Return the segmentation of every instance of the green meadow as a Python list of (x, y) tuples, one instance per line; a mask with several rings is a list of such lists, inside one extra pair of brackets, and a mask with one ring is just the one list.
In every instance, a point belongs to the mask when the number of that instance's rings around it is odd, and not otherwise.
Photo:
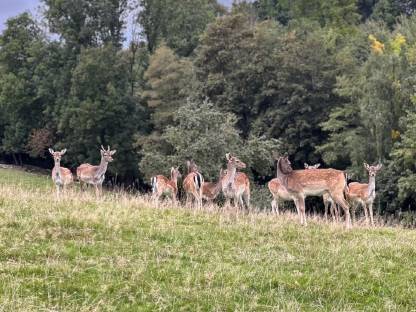
[(143, 195), (107, 192), (102, 199), (96, 200), (92, 192), (82, 193), (72, 189), (60, 201), (56, 200), (53, 187), (49, 177), (13, 170), (0, 169), (0, 311), (7, 311), (414, 311), (416, 306), (416, 231), (398, 228), (371, 228), (356, 227), (347, 231), (342, 225), (326, 223), (317, 217), (310, 220), (308, 227), (299, 227), (296, 217), (290, 213), (275, 217), (264, 213), (243, 214), (232, 211), (217, 211), (212, 207), (199, 211), (181, 207), (173, 207), (167, 202), (157, 207)]

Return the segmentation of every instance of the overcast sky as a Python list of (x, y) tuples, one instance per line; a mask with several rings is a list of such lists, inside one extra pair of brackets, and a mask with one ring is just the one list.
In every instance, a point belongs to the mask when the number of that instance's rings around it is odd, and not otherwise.
[[(36, 8), (39, 6), (40, 0), (0, 0), (0, 33), (4, 29), (5, 25), (4, 25), (7, 19), (25, 11), (29, 11), (36, 14)], [(219, 2), (226, 5), (230, 5), (232, 2), (232, 0), (219, 0)]]

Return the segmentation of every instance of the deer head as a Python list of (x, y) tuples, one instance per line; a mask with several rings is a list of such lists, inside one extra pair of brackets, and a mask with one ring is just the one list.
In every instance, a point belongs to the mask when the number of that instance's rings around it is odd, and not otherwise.
[(364, 163), (364, 166), (365, 168), (368, 172), (370, 177), (375, 177), (378, 171), (382, 168), (382, 164), (380, 163), (376, 165), (369, 165), (366, 163)]
[(192, 172), (197, 172), (198, 170), (198, 168), (194, 161), (195, 160), (189, 160), (186, 162), (188, 173), (188, 174)]
[(229, 153), (227, 153), (226, 156), (226, 158), (228, 162), (228, 166), (235, 167), (237, 169), (242, 169), (246, 168), (246, 164), (240, 160), (236, 157), (232, 155)]
[(180, 171), (179, 170), (179, 166), (175, 167), (172, 167), (171, 170), (171, 179), (172, 181), (176, 181), (177, 179), (181, 177)]
[(305, 170), (306, 169), (318, 169), (320, 167), (320, 163), (314, 164), (316, 165), (309, 165), (306, 163), (304, 163)]
[(59, 163), (61, 159), (61, 157), (65, 154), (67, 150), (65, 149), (64, 149), (60, 151), (55, 151), (51, 148), (49, 148), (49, 151), (52, 156), (53, 156), (55, 163)]
[(283, 174), (286, 175), (290, 174), (293, 170), (291, 166), (291, 162), (289, 160), (288, 156), (283, 156), (278, 159), (277, 170)]
[(116, 152), (116, 150), (110, 150), (110, 146), (108, 146), (107, 151), (101, 144), (101, 149), (100, 151), (102, 159), (103, 159), (107, 162), (111, 162), (113, 161), (113, 157), (112, 157)]

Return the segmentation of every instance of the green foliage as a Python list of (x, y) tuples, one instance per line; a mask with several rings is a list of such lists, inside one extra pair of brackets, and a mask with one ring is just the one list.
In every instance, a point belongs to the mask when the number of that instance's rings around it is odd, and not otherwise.
[(46, 6), (45, 14), (48, 21), (51, 31), (59, 34), (64, 38), (67, 44), (78, 49), (81, 47), (96, 47), (105, 44), (111, 44), (118, 47), (122, 45), (124, 23), (123, 16), (127, 9), (128, 0), (75, 0), (71, 1), (53, 0), (41, 0)]
[(169, 47), (182, 56), (189, 56), (197, 46), (200, 34), (205, 30), (206, 25), (210, 23), (219, 14), (223, 14), (225, 10), (214, 0), (174, 1), (176, 0), (139, 0), (141, 10), (138, 16), (138, 21), (142, 28), (142, 32), (147, 41), (150, 52), (154, 52), (163, 40)]
[(153, 126), (156, 131), (163, 130), (167, 125), (171, 125), (176, 111), (186, 100), (190, 93), (193, 77), (192, 63), (189, 60), (176, 56), (172, 50), (164, 45), (161, 45), (150, 58), (148, 68), (144, 74), (144, 78), (148, 84), (141, 96), (146, 100), (148, 106), (152, 112), (151, 117)]
[(117, 149), (116, 160), (109, 169), (124, 176), (127, 172), (131, 174), (135, 172), (136, 155), (132, 152), (133, 137), (140, 125), (136, 109), (136, 102), (129, 92), (128, 67), (128, 63), (119, 56), (116, 49), (110, 45), (105, 47), (86, 49), (82, 51), (79, 62), (73, 73), (72, 84), (70, 98), (58, 126), (58, 131), (65, 134), (62, 145), (68, 147), (68, 154), (76, 159), (78, 163), (89, 161), (99, 162), (99, 145), (111, 145), (112, 149)]
[(139, 168), (149, 177), (160, 172), (167, 172), (171, 166), (183, 164), (186, 159), (193, 159), (198, 165), (205, 178), (209, 180), (217, 179), (220, 168), (225, 166), (225, 153), (233, 153), (248, 164), (252, 174), (268, 175), (270, 171), (272, 157), (272, 152), (280, 148), (278, 140), (267, 140), (263, 138), (251, 137), (247, 140), (243, 140), (235, 126), (237, 120), (233, 114), (222, 112), (215, 108), (213, 104), (207, 101), (200, 103), (190, 100), (177, 111), (176, 118), (177, 125), (168, 127), (161, 137), (162, 142), (171, 148), (162, 149), (157, 145), (148, 145), (143, 151), (143, 157)]

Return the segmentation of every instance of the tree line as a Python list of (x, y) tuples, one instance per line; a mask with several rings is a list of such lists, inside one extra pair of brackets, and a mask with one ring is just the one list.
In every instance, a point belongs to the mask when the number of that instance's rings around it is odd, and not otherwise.
[[(35, 163), (50, 167), (52, 162), (47, 153), (48, 147), (67, 148), (66, 165), (73, 168), (84, 162), (96, 163), (99, 159), (99, 145), (110, 145), (119, 151), (109, 171), (119, 182), (145, 184), (153, 174), (167, 174), (172, 166), (183, 165), (186, 159), (194, 159), (199, 165), (206, 180), (214, 180), (225, 161), (225, 153), (232, 152), (248, 164), (247, 172), (255, 185), (262, 186), (275, 175), (272, 153), (288, 154), (295, 168), (302, 168), (304, 162), (348, 170), (356, 181), (368, 180), (362, 162), (382, 162), (384, 166), (377, 178), (378, 212), (399, 214), (416, 210), (416, 168), (415, 164), (416, 114), (415, 72), (416, 68), (416, 1), (382, 0), (271, 0), (237, 1), (228, 9), (215, 0), (176, 1), (172, 0), (78, 0), (72, 1), (42, 0), (43, 15), (38, 20), (26, 12), (9, 19), (0, 39), (0, 155), (6, 161)], [(132, 17), (134, 33), (127, 33), (127, 16)]]

